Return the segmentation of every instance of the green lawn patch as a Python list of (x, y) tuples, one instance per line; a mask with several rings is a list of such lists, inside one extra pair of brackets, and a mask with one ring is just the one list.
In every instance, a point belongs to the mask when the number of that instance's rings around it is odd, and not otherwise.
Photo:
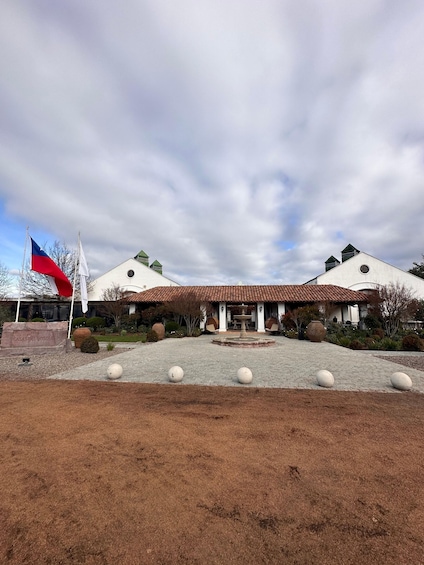
[(129, 342), (133, 343), (136, 342), (145, 341), (147, 335), (143, 333), (141, 334), (128, 334), (124, 336), (118, 335), (99, 335), (95, 334), (95, 336), (99, 342), (118, 343), (122, 343)]

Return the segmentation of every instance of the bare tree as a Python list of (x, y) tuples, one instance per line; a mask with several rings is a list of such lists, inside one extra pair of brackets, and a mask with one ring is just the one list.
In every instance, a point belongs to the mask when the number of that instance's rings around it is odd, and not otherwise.
[(125, 297), (127, 293), (116, 283), (112, 283), (110, 287), (104, 290), (101, 295), (101, 299), (103, 302), (99, 309), (104, 316), (112, 319), (114, 324), (117, 329), (121, 328), (122, 317), (126, 311)]
[(9, 291), (10, 291), (12, 283), (12, 278), (7, 267), (0, 261), (0, 300), (5, 300), (8, 296)]
[(378, 294), (380, 314), (384, 325), (386, 334), (391, 338), (396, 334), (399, 329), (401, 322), (405, 321), (414, 316), (418, 307), (418, 303), (412, 290), (404, 285), (397, 282), (382, 286), (378, 290)]
[(334, 302), (329, 301), (325, 301), (319, 305), (319, 311), (323, 319), (324, 325), (328, 324), (330, 320), (330, 318), (334, 313), (336, 306)]
[(300, 307), (288, 312), (286, 315), (295, 324), (298, 334), (304, 326), (305, 327), (313, 320), (320, 319), (320, 312), (318, 306), (313, 304)]
[(213, 310), (209, 304), (205, 305), (203, 301), (197, 296), (195, 292), (190, 292), (165, 305), (166, 311), (173, 314), (176, 319), (182, 318), (186, 324), (187, 336), (192, 336), (195, 328), (199, 326), (200, 322)]

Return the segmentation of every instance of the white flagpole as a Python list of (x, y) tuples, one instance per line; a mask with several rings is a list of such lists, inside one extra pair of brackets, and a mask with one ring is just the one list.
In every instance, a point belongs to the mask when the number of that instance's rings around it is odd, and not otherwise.
[(78, 245), (77, 249), (78, 249), (75, 259), (74, 271), (73, 286), (73, 290), (71, 302), (70, 313), (68, 327), (68, 339), (70, 339), (72, 326), (73, 314), (74, 305), (75, 297), (76, 275), (77, 271), (77, 266), (79, 262), (80, 237), (80, 233), (78, 233)]
[(19, 322), (19, 316), (21, 299), (22, 287), (23, 276), (25, 264), (26, 254), (26, 248), (28, 240), (29, 234), (29, 228), (27, 225), (25, 238), (24, 251), (22, 264), (21, 273), (20, 271), (19, 291), (17, 305), (15, 322)]
[(88, 311), (88, 300), (87, 279), (89, 275), (88, 267), (80, 239), (79, 244), (79, 272), (80, 290), (81, 306), (83, 314), (86, 314)]

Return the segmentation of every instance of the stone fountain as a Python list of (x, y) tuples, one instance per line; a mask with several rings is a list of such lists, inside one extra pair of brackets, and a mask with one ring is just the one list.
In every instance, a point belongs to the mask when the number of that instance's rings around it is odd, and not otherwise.
[(241, 314), (235, 314), (233, 317), (241, 322), (241, 329), (239, 337), (217, 337), (212, 340), (212, 343), (218, 345), (234, 347), (244, 347), (248, 348), (265, 347), (270, 346), (275, 344), (275, 340), (270, 338), (254, 337), (246, 333), (246, 321), (251, 320), (252, 316), (251, 314), (246, 314), (247, 305), (241, 303)]
[(246, 321), (251, 319), (252, 318), (251, 314), (246, 314), (246, 305), (242, 304), (241, 306), (242, 314), (238, 314), (234, 315), (234, 319), (239, 320), (241, 323), (241, 328), (240, 335), (238, 339), (240, 340), (245, 339), (250, 339), (247, 337), (246, 326)]

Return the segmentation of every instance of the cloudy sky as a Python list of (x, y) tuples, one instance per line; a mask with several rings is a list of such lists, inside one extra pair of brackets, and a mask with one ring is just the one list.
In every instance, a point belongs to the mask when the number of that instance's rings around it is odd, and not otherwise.
[(164, 275), (182, 284), (272, 284), (303, 283), (324, 270), (324, 261), (349, 244), (407, 271), (424, 254), (424, 3), (420, 0), (129, 0), (122, 2), (108, 0), (6, 0), (0, 2), (0, 261), (10, 269), (21, 268), (26, 228), (40, 245), (59, 240), (75, 248), (79, 231), (93, 279), (142, 250), (162, 263)]

